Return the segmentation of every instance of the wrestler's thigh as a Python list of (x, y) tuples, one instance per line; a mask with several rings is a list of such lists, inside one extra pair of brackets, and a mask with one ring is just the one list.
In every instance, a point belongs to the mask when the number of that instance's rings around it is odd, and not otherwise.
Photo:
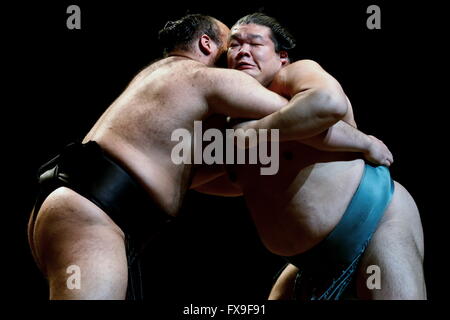
[[(50, 195), (43, 204), (36, 221), (33, 238), (35, 252), (42, 270), (49, 280), (50, 299), (123, 299), (126, 293), (127, 281), (127, 264), (123, 233), (102, 210), (86, 199), (69, 189), (65, 188), (60, 188)], [(79, 283), (76, 278), (79, 274)]]
[[(362, 258), (357, 277), (358, 297), (365, 299), (426, 299), (426, 293), (423, 270), (423, 260), (424, 250), (422, 225), (417, 207), (413, 199), (406, 189), (399, 184), (395, 182), (395, 190), (393, 198), (385, 213)], [(376, 283), (378, 270), (369, 269), (373, 264), (379, 271), (380, 288), (373, 287)]]

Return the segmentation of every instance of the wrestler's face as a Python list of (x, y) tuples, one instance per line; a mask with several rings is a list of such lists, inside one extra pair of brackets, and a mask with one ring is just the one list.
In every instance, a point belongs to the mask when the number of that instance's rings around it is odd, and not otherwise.
[(250, 75), (259, 81), (262, 85), (267, 86), (271, 83), (275, 75), (281, 68), (285, 62), (286, 58), (281, 57), (280, 53), (275, 52), (275, 45), (271, 38), (271, 29), (265, 26), (254, 24), (245, 24), (232, 27), (228, 48), (227, 57), (228, 67), (242, 71)]

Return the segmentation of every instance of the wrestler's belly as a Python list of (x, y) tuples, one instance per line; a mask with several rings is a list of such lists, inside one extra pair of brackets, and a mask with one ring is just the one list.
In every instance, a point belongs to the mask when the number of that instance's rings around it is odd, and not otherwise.
[(363, 173), (364, 161), (358, 158), (358, 154), (322, 152), (294, 142), (280, 144), (280, 165), (278, 173), (272, 176), (266, 176), (260, 175), (259, 165), (237, 165), (232, 167), (243, 190), (246, 201), (262, 241), (269, 250), (276, 254), (286, 256), (294, 255), (306, 251), (321, 241), (330, 233), (340, 220), (356, 189)]

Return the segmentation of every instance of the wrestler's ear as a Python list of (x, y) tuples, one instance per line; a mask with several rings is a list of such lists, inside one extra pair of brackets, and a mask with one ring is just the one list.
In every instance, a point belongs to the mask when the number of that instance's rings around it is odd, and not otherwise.
[(280, 51), (279, 54), (280, 56), (280, 60), (282, 64), (282, 66), (284, 66), (288, 64), (289, 64), (290, 61), (288, 55), (287, 51)]
[(204, 34), (200, 37), (199, 42), (199, 47), (202, 53), (206, 55), (210, 55), (212, 52), (212, 41), (210, 37), (208, 35)]

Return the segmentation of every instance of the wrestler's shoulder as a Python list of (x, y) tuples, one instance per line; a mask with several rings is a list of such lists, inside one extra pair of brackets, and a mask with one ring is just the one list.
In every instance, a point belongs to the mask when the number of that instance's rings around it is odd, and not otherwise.
[(200, 67), (195, 71), (195, 75), (198, 80), (202, 81), (206, 81), (212, 85), (217, 84), (221, 85), (225, 82), (231, 82), (229, 81), (238, 82), (248, 80), (252, 80), (253, 78), (245, 73), (237, 70), (231, 69), (213, 67), (203, 66), (205, 67)]
[(298, 60), (287, 65), (283, 68), (280, 71), (281, 74), (285, 74), (286, 75), (302, 71), (323, 70), (319, 63), (313, 60), (307, 59), (301, 59), (303, 60)]
[[(298, 92), (299, 88), (299, 84), (302, 84), (311, 79), (315, 79), (318, 75), (324, 76), (326, 73), (323, 69), (317, 62), (307, 59), (296, 61), (285, 66), (279, 70), (274, 79), (274, 86), (281, 86), (285, 88), (289, 88), (293, 91)], [(291, 88), (293, 86), (294, 84), (294, 88)]]

